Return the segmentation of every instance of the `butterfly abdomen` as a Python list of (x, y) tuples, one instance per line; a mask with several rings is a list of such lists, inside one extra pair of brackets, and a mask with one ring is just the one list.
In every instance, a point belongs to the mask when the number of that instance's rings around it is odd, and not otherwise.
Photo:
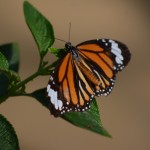
[(77, 63), (79, 67), (83, 73), (92, 83), (96, 85), (100, 85), (100, 83), (99, 79), (95, 76), (93, 72), (91, 72), (88, 68), (87, 69), (85, 65), (84, 67), (84, 65), (81, 61), (77, 61), (79, 62)]

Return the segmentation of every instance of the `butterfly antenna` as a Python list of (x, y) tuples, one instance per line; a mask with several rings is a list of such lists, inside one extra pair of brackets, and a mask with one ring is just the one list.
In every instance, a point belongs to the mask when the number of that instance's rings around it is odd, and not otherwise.
[[(71, 28), (71, 21), (69, 24), (69, 37), (68, 42), (70, 42), (70, 38)], [(57, 40), (67, 43), (66, 41), (58, 38), (54, 38)]]
[(55, 38), (55, 39), (66, 43), (66, 41), (58, 38)]
[(68, 42), (70, 42), (71, 32), (71, 21), (69, 24), (69, 37)]

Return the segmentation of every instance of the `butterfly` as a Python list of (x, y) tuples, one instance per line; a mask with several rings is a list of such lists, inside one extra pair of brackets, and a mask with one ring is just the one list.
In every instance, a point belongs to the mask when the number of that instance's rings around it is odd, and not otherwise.
[(58, 117), (67, 112), (73, 111), (82, 112), (86, 111), (90, 108), (90, 104), (92, 100), (95, 96), (99, 96), (103, 95), (105, 96), (111, 93), (113, 87), (116, 79), (116, 74), (120, 71), (127, 65), (130, 60), (131, 55), (127, 46), (119, 41), (108, 39), (98, 39), (86, 41), (77, 45), (78, 46), (73, 46), (70, 42), (66, 42), (65, 47), (67, 52), (65, 56), (61, 57), (58, 64), (52, 73), (49, 82), (47, 86), (47, 95), (49, 103), (49, 108), (51, 113), (56, 117)]

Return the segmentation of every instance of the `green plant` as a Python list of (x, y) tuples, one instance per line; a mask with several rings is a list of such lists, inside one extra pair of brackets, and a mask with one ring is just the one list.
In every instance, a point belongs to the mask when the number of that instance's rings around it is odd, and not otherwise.
[[(44, 60), (45, 56), (49, 51), (57, 57), (61, 57), (60, 56), (65, 53), (64, 49), (60, 49), (52, 48), (52, 46), (55, 40), (53, 28), (50, 22), (37, 10), (28, 2), (26, 0), (24, 3), (24, 13), (27, 24), (35, 40), (38, 47), (40, 59), (39, 65), (37, 71), (30, 76), (24, 80), (21, 79), (18, 73), (20, 60), (19, 57), (19, 49), (17, 44), (13, 43), (0, 46), (0, 103), (5, 102), (9, 97), (20, 96), (28, 96), (32, 97), (38, 101), (48, 109), (48, 103), (46, 98), (45, 93), (46, 88), (37, 89), (31, 93), (26, 92), (27, 85), (26, 84), (37, 77), (40, 76), (50, 75), (57, 63), (57, 61), (51, 64), (47, 61)], [(112, 137), (103, 127), (100, 118), (98, 107), (95, 98), (91, 104), (91, 108), (87, 111), (82, 113), (78, 112), (73, 112), (67, 113), (62, 116), (63, 119), (75, 125), (92, 131), (107, 137)], [(0, 147), (4, 147), (7, 149), (15, 149), (15, 150), (19, 149), (18, 139), (13, 128), (3, 115), (0, 115)]]

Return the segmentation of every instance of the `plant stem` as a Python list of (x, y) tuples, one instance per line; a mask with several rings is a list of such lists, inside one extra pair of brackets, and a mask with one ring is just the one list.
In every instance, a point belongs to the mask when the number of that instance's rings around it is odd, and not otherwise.
[(9, 97), (14, 95), (12, 94), (16, 95), (14, 94), (15, 92), (16, 91), (20, 88), (22, 87), (30, 81), (37, 77), (38, 75), (39, 77), (39, 72), (38, 71), (36, 72), (21, 82), (20, 82), (15, 86), (8, 91), (7, 94), (2, 97), (1, 96), (0, 103), (1, 103), (7, 99)]
[(24, 85), (27, 84), (27, 83), (35, 78), (40, 75), (38, 71), (36, 72), (21, 82), (16, 85), (10, 92), (11, 93), (12, 93)]
[[(18, 90), (22, 87), (23, 87), (30, 81), (41, 75), (47, 75), (48, 74), (50, 69), (54, 67), (57, 62), (58, 61), (56, 61), (50, 65), (44, 67), (43, 65), (42, 67), (43, 61), (43, 59), (41, 59), (39, 66), (38, 71), (34, 73), (25, 79), (14, 86), (15, 87), (10, 88), (6, 94), (5, 96), (4, 94), (4, 96), (0, 98), (0, 103), (4, 102), (8, 97), (12, 96), (27, 95), (27, 93), (20, 92), (20, 93), (18, 92), (17, 94), (17, 90)], [(44, 74), (43, 73), (44, 71)]]

